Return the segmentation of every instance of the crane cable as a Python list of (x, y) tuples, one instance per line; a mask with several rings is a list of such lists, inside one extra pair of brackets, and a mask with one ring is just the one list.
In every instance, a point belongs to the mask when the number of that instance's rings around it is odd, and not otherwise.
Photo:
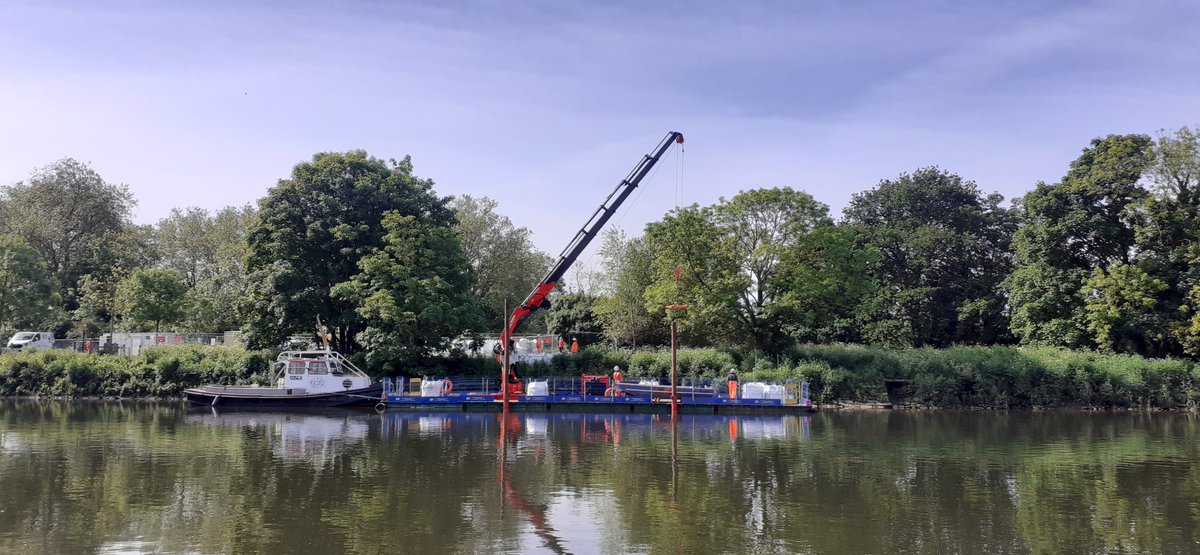
[(676, 159), (677, 163), (676, 174), (676, 198), (675, 207), (678, 211), (683, 201), (683, 160), (685, 152), (685, 144), (679, 144), (679, 153)]

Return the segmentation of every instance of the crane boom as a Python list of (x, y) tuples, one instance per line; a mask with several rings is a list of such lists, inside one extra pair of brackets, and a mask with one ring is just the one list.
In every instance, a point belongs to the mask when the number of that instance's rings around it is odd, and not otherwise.
[(537, 310), (548, 306), (547, 297), (578, 257), (599, 232), (610, 218), (650, 171), (673, 143), (683, 143), (683, 134), (673, 131), (668, 134), (651, 153), (644, 156), (626, 178), (621, 181), (562, 252), (555, 264), (521, 304), (514, 310), (508, 320), (506, 332), (509, 337), (517, 330), (527, 317)]

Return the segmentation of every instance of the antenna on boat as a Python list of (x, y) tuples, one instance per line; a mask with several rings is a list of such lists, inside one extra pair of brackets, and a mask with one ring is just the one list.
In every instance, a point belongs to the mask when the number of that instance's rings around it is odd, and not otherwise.
[(318, 314), (316, 317), (316, 333), (320, 341), (323, 350), (327, 352), (331, 352), (330, 346), (331, 336), (321, 321)]

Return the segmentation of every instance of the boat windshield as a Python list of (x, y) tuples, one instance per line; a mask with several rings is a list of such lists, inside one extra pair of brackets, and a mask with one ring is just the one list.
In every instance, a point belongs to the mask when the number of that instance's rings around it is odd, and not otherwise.
[(328, 365), (326, 361), (309, 361), (308, 374), (328, 374), (329, 372)]

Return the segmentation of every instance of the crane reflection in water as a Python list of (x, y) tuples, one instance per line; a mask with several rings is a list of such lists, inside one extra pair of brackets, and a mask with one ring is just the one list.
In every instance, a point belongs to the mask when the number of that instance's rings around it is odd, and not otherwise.
[(581, 529), (591, 528), (591, 522), (602, 516), (576, 506), (559, 507), (564, 501), (573, 499), (571, 492), (531, 492), (522, 488), (522, 473), (537, 470), (545, 459), (556, 457), (568, 468), (579, 468), (582, 449), (607, 448), (615, 453), (625, 450), (635, 455), (640, 450), (670, 447), (672, 511), (682, 510), (676, 504), (679, 487), (680, 443), (704, 444), (725, 443), (737, 446), (762, 442), (794, 442), (807, 440), (810, 436), (811, 416), (683, 416), (673, 423), (669, 415), (617, 414), (435, 413), (383, 413), (381, 417), (383, 436), (398, 440), (429, 440), (443, 435), (446, 439), (471, 437), (488, 438), (493, 446), (501, 513), (511, 512), (526, 521), (542, 548), (555, 553), (570, 553), (560, 530), (569, 530), (575, 544)]

